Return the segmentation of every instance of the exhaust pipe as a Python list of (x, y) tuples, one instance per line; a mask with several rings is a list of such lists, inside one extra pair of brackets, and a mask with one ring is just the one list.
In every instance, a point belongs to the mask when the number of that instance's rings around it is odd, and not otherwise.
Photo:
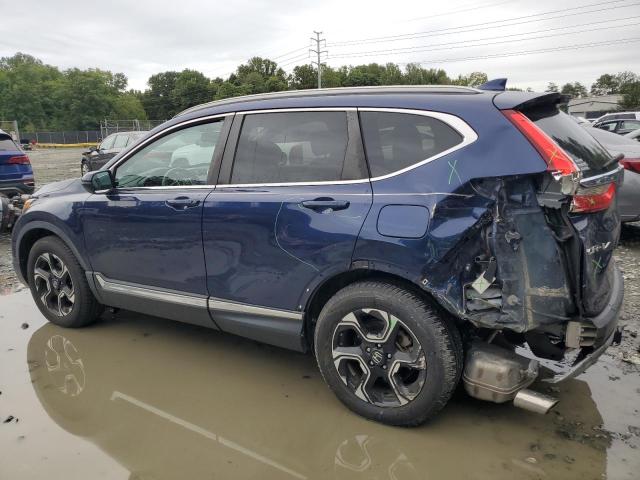
[(514, 406), (540, 414), (547, 414), (557, 403), (559, 399), (528, 389), (522, 389), (517, 392), (513, 401)]

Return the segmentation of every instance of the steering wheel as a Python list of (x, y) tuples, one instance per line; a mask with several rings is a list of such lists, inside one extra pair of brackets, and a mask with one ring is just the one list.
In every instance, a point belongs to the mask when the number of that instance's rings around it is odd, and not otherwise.
[(189, 171), (184, 168), (177, 167), (175, 168), (171, 168), (166, 172), (162, 178), (161, 185), (164, 186), (189, 185), (193, 185), (193, 180)]

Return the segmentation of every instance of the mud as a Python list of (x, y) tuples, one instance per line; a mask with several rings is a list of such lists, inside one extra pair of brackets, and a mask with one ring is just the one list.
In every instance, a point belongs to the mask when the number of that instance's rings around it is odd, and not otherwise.
[[(559, 406), (549, 415), (541, 416), (506, 405), (494, 405), (472, 399), (459, 392), (435, 420), (419, 429), (390, 428), (363, 420), (343, 407), (324, 384), (311, 357), (271, 347), (194, 326), (128, 313), (106, 314), (101, 322), (84, 329), (66, 330), (45, 322), (25, 288), (18, 284), (11, 270), (8, 237), (0, 237), (0, 306), (0, 478), (21, 479), (42, 478), (91, 479), (257, 478), (272, 479), (358, 478), (421, 479), (425, 478), (524, 479), (637, 479), (640, 466), (640, 226), (626, 226), (615, 258), (625, 275), (625, 309), (620, 322), (625, 330), (621, 345), (611, 347), (598, 363), (578, 378), (555, 386), (539, 385), (533, 387), (559, 397)], [(78, 174), (79, 152), (62, 151), (30, 153), (39, 185)]]

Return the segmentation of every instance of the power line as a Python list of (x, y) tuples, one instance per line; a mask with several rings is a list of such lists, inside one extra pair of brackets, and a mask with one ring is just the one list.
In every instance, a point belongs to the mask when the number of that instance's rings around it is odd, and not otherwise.
[(628, 37), (614, 40), (571, 45), (534, 50), (493, 54), (478, 56), (443, 59), (434, 59), (411, 62), (398, 62), (397, 65), (406, 65), (414, 63), (420, 64), (423, 63), (448, 63), (455, 62), (508, 57), (529, 55), (532, 54), (553, 52), (558, 51), (573, 50), (601, 46), (616, 44), (626, 44), (640, 41), (640, 37)]
[[(502, 40), (491, 42), (469, 44), (473, 42), (509, 37), (528, 35), (584, 26), (588, 26), (622, 20), (630, 20), (636, 18), (640, 18), (640, 15), (621, 19), (600, 21), (567, 27), (560, 27), (549, 29), (545, 29), (536, 31), (490, 37), (474, 40), (468, 40), (435, 44), (371, 51), (354, 52), (337, 54), (332, 56), (332, 58), (354, 58), (383, 55), (389, 55), (401, 53), (409, 53), (440, 50), (449, 50), (463, 48), (469, 48), (507, 43), (518, 42), (561, 36), (570, 35), (609, 29), (629, 27), (640, 25), (638, 22), (624, 25), (613, 25), (570, 32), (564, 32), (518, 39)], [(441, 48), (431, 48), (433, 47), (443, 47)]]
[(439, 17), (462, 13), (494, 6), (503, 5), (509, 3), (515, 3), (520, 0), (504, 0), (499, 2), (494, 2), (486, 4), (478, 5), (472, 7), (459, 9), (432, 15), (410, 19), (405, 21), (409, 22), (412, 21), (416, 21), (426, 19), (431, 19)]
[[(329, 46), (336, 47), (351, 45), (407, 40), (417, 38), (444, 35), (448, 35), (464, 33), (492, 28), (499, 28), (518, 25), (526, 23), (545, 21), (560, 18), (612, 10), (640, 5), (640, 1), (629, 5), (610, 6), (611, 3), (618, 3), (630, 0), (612, 0), (609, 2), (600, 2), (572, 8), (556, 10), (530, 15), (516, 17), (488, 22), (485, 22), (454, 27), (389, 36), (373, 37), (340, 42), (330, 43)], [(530, 20), (531, 18), (542, 16), (584, 8), (603, 5), (604, 4), (610, 5), (605, 8), (561, 15), (546, 18)], [(525, 21), (510, 23), (506, 25), (494, 25), (498, 23), (511, 22), (524, 19), (530, 19)], [(467, 30), (460, 31), (462, 28)]]

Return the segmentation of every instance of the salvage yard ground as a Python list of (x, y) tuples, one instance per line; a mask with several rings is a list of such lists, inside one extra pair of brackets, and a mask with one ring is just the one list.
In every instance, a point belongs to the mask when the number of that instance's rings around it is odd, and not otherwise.
[[(185, 325), (122, 313), (84, 331), (67, 331), (44, 323), (24, 287), (17, 280), (11, 266), (9, 235), (0, 236), (0, 297), (0, 453), (8, 454), (0, 463), (0, 478), (26, 478), (25, 473), (53, 478), (88, 478), (99, 464), (106, 478), (123, 478), (122, 465), (138, 479), (133, 467), (142, 465), (153, 478), (164, 478), (165, 468), (180, 467), (185, 478), (199, 478), (210, 454), (190, 458), (180, 436), (188, 429), (193, 435), (183, 440), (194, 449), (211, 447), (211, 452), (243, 452), (238, 465), (236, 459), (210, 463), (223, 478), (249, 477), (266, 468), (276, 469), (260, 478), (385, 478), (392, 470), (397, 478), (522, 478), (637, 479), (640, 469), (640, 231), (640, 225), (626, 225), (615, 257), (625, 277), (625, 307), (620, 323), (624, 331), (622, 344), (610, 348), (600, 362), (579, 378), (553, 387), (541, 384), (537, 387), (561, 398), (556, 410), (543, 417), (508, 406), (487, 405), (458, 394), (437, 420), (413, 431), (375, 425), (345, 411), (326, 390), (311, 358)], [(36, 373), (44, 366), (36, 358), (49, 340), (62, 335), (77, 348), (84, 343), (84, 368), (99, 370), (99, 376), (86, 378), (88, 382), (102, 383), (96, 401), (107, 399), (104, 415), (115, 424), (125, 414), (132, 429), (121, 432), (107, 422), (96, 432), (78, 437), (62, 433), (65, 427), (64, 408), (42, 414), (49, 388)], [(29, 151), (38, 186), (79, 175), (82, 149)], [(228, 404), (216, 396), (214, 383), (255, 398), (255, 419), (243, 399)], [(135, 432), (168, 427), (172, 425), (176, 432), (145, 437), (146, 450), (135, 449)], [(82, 433), (87, 425), (66, 420), (67, 424)], [(167, 448), (172, 448), (172, 463), (165, 465)], [(116, 409), (127, 402), (139, 410)], [(122, 444), (105, 441), (111, 432)], [(123, 371), (138, 378), (127, 384)], [(302, 413), (312, 409), (318, 411), (307, 418)], [(57, 451), (54, 464), (46, 458)], [(285, 427), (293, 418), (296, 428)], [(268, 405), (257, 401), (261, 398), (270, 399)], [(223, 411), (228, 421), (215, 415)], [(247, 355), (236, 358), (240, 349)], [(253, 428), (244, 429), (248, 420)]]

